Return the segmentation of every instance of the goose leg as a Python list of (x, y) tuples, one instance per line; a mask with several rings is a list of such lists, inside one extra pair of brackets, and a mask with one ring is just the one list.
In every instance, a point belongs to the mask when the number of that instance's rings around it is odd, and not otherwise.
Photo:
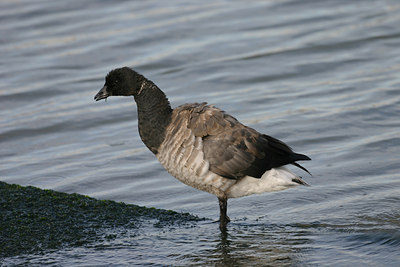
[(227, 223), (231, 220), (229, 218), (227, 215), (227, 199), (225, 198), (218, 198), (219, 202), (220, 210), (220, 229), (222, 230), (226, 230)]

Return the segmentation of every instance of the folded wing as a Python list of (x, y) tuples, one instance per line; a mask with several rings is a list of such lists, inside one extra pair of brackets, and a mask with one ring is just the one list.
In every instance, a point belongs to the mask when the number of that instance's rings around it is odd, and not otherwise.
[(256, 178), (260, 178), (264, 172), (272, 168), (278, 167), (289, 164), (293, 164), (302, 169), (308, 172), (305, 168), (294, 161), (300, 160), (310, 160), (310, 158), (301, 154), (294, 153), (290, 147), (281, 141), (272, 137), (260, 133), (253, 129), (242, 124), (233, 117), (221, 110), (213, 106), (210, 106), (205, 103), (197, 104), (187, 104), (183, 108), (191, 113), (188, 125), (196, 137), (202, 137), (203, 142), (204, 156), (209, 162), (210, 166), (210, 170), (221, 176), (232, 179), (237, 179), (246, 176), (251, 176)]

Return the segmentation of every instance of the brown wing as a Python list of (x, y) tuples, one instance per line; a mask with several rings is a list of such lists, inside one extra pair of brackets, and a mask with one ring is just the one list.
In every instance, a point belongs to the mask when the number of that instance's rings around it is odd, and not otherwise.
[(294, 153), (289, 146), (275, 138), (259, 133), (255, 130), (242, 124), (230, 115), (217, 108), (203, 104), (191, 104), (186, 106), (190, 111), (191, 114), (188, 126), (193, 132), (195, 136), (202, 137), (205, 157), (209, 162), (210, 166), (210, 170), (226, 178), (236, 179), (248, 175), (253, 177), (260, 178), (264, 172), (272, 168), (282, 166), (291, 163), (297, 165), (296, 160), (309, 160), (308, 156)]

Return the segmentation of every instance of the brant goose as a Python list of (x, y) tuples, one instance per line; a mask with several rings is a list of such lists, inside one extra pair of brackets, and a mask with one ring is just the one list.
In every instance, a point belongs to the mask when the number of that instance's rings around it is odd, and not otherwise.
[(210, 193), (216, 195), (219, 201), (220, 211), (220, 227), (223, 231), (230, 220), (227, 214), (227, 199), (267, 192), (283, 190), (298, 185), (308, 185), (301, 178), (282, 166), (292, 164), (309, 173), (305, 168), (295, 162), (301, 160), (311, 160), (308, 156), (293, 152), (289, 146), (277, 139), (259, 132), (242, 124), (235, 118), (212, 105), (205, 103), (197, 103), (185, 104), (172, 109), (166, 96), (154, 83), (130, 68), (124, 67), (110, 71), (105, 79), (104, 86), (93, 99), (97, 101), (112, 96), (133, 96), (137, 104), (138, 114), (138, 128), (140, 136), (143, 142), (155, 155), (168, 172), (185, 184)]

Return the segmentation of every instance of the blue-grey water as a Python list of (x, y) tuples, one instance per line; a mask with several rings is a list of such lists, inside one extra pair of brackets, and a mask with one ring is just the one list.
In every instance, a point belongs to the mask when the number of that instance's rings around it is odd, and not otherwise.
[[(0, 8), (0, 181), (88, 195), (92, 197), (192, 213), (208, 219), (189, 227), (178, 227), (166, 230), (147, 226), (134, 236), (89, 245), (3, 259), (3, 264), (50, 264), (60, 266), (137, 265), (173, 265), (260, 266), (264, 265), (383, 266), (400, 266), (400, 2), (396, 0), (342, 1), (300, 1), (294, 0), (262, 1), (99, 1), (2, 0)], [(216, 197), (187, 187), (169, 175), (142, 143), (138, 135), (136, 107), (132, 98), (111, 98), (106, 102), (94, 102), (93, 97), (102, 86), (107, 72), (120, 66), (131, 66), (153, 81), (165, 91), (174, 106), (189, 102), (207, 101), (223, 109), (251, 127), (285, 141), (296, 151), (309, 155), (314, 160), (303, 164), (313, 173), (312, 177), (298, 169), (294, 170), (305, 178), (311, 186), (231, 200), (228, 211), (231, 218), (227, 236), (221, 235), (216, 221), (219, 212)]]

